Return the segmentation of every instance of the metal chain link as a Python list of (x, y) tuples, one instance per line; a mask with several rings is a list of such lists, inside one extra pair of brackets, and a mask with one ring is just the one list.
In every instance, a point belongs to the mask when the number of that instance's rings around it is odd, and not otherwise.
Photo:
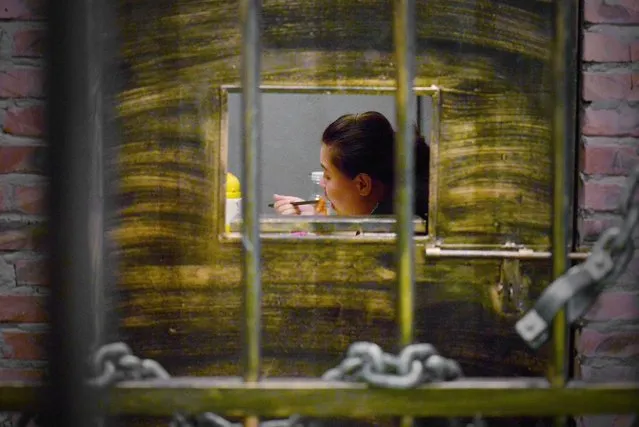
[[(341, 381), (365, 383), (375, 387), (401, 389), (413, 388), (425, 383), (456, 380), (462, 376), (462, 370), (456, 361), (440, 356), (431, 344), (416, 344), (405, 347), (398, 356), (386, 353), (376, 344), (367, 342), (356, 342), (349, 347), (345, 359), (337, 366), (325, 372), (321, 379), (328, 381)], [(158, 362), (148, 359), (140, 359), (133, 355), (128, 345), (120, 342), (104, 345), (94, 354), (91, 361), (92, 372), (94, 376), (87, 381), (89, 385), (98, 389), (105, 389), (121, 381), (147, 379), (165, 379), (171, 377)], [(170, 423), (170, 427), (242, 427), (242, 423), (233, 423), (213, 413), (206, 413), (194, 416), (175, 415)], [(260, 424), (261, 427), (303, 427), (308, 420), (296, 414), (286, 419), (265, 421)], [(474, 427), (483, 427), (483, 421), (477, 417)]]
[(171, 377), (162, 366), (157, 362), (151, 359), (140, 359), (134, 355), (127, 344), (120, 342), (105, 345), (98, 349), (93, 355), (90, 364), (93, 377), (86, 381), (88, 385), (99, 389), (103, 389), (109, 387), (117, 382), (128, 380), (155, 379), (167, 379)]
[(634, 254), (635, 248), (633, 237), (639, 218), (639, 204), (637, 200), (637, 191), (639, 187), (639, 164), (630, 174), (623, 189), (620, 200), (619, 210), (623, 218), (621, 224), (607, 229), (600, 235), (589, 256), (584, 262), (571, 268), (545, 289), (533, 308), (518, 321), (515, 327), (522, 339), (533, 349), (541, 347), (549, 338), (551, 324), (558, 311), (565, 307), (568, 324), (573, 324), (592, 306), (604, 287), (608, 284), (615, 282), (626, 269)]

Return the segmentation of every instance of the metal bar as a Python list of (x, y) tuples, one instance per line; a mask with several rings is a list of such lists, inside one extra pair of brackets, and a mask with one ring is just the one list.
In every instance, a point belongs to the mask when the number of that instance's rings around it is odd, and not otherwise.
[[(289, 93), (298, 94), (302, 93), (307, 94), (348, 94), (391, 95), (397, 90), (397, 86), (383, 86), (378, 84), (374, 84), (369, 86), (357, 85), (300, 85), (298, 81), (291, 84), (263, 84), (259, 86), (262, 93)], [(418, 86), (413, 88), (413, 92), (422, 96), (435, 96), (440, 90), (439, 86), (434, 85), (429, 86)], [(241, 91), (241, 86), (233, 85), (221, 85), (221, 90), (231, 93), (237, 93)]]
[[(579, 210), (579, 200), (577, 196), (577, 184), (581, 173), (578, 162), (581, 130), (581, 110), (580, 106), (581, 70), (582, 60), (580, 38), (581, 28), (583, 28), (580, 1), (570, 5), (571, 25), (567, 29), (570, 33), (572, 49), (568, 53), (571, 61), (566, 67), (567, 76), (566, 80), (572, 83), (566, 86), (565, 90), (570, 91), (567, 96), (570, 101), (569, 110), (566, 115), (567, 121), (566, 128), (571, 128), (574, 136), (572, 154), (566, 161), (567, 167), (571, 201), (569, 215), (570, 215), (569, 232), (571, 241), (570, 250), (574, 251), (579, 250), (578, 224), (581, 220), (580, 216), (576, 214)], [(569, 377), (575, 373), (575, 365), (579, 363), (575, 353), (576, 329), (569, 326), (568, 341), (568, 363), (566, 367)], [(636, 419), (639, 423), (639, 413)]]
[[(556, 1), (552, 56), (553, 76), (552, 104), (553, 108), (552, 125), (553, 153), (553, 216), (552, 228), (553, 278), (563, 275), (569, 266), (568, 253), (570, 245), (570, 209), (572, 204), (571, 171), (570, 167), (575, 147), (575, 136), (573, 98), (575, 94), (574, 82), (570, 77), (570, 71), (574, 64), (574, 30), (577, 3), (573, 0)], [(569, 334), (565, 310), (561, 310), (554, 319), (552, 329), (552, 350), (548, 375), (551, 385), (555, 387), (563, 387), (568, 379), (568, 338)], [(555, 419), (556, 427), (565, 425), (567, 417), (562, 416)]]
[[(241, 102), (243, 114), (242, 133), (243, 137), (242, 162), (242, 179), (245, 187), (242, 207), (243, 225), (243, 278), (245, 286), (243, 299), (244, 311), (244, 336), (243, 367), (244, 381), (255, 382), (259, 380), (260, 373), (261, 295), (259, 213), (260, 200), (259, 193), (261, 152), (260, 139), (261, 113), (260, 90), (260, 18), (261, 0), (240, 0), (240, 12), (242, 28), (242, 61), (241, 70), (242, 92)], [(245, 421), (246, 426), (257, 426), (260, 420), (254, 416), (248, 416)]]
[(395, 100), (397, 127), (395, 146), (395, 182), (394, 205), (397, 222), (397, 266), (398, 298), (397, 312), (399, 323), (399, 346), (403, 347), (412, 343), (414, 331), (414, 259), (413, 228), (414, 206), (414, 135), (412, 122), (415, 117), (415, 106), (412, 101), (414, 75), (415, 47), (415, 28), (414, 24), (415, 6), (414, 0), (394, 0), (394, 42), (395, 48), (397, 89), (395, 93)]
[[(543, 378), (516, 379), (478, 378), (435, 384), (408, 390), (370, 388), (363, 384), (359, 384), (298, 379), (267, 380), (247, 385), (239, 378), (178, 377), (167, 380), (125, 382), (115, 386), (101, 403), (108, 414), (169, 416), (177, 412), (196, 414), (213, 410), (221, 416), (241, 416), (249, 414), (258, 414), (271, 417), (283, 417), (293, 413), (323, 417), (346, 416), (411, 416), (436, 417), (473, 416), (478, 413), (487, 416), (503, 417), (516, 416), (542, 416), (590, 414), (634, 413), (639, 395), (639, 383), (593, 383), (571, 382), (564, 388), (554, 388)], [(28, 407), (34, 403), (40, 386), (34, 383), (22, 383), (0, 382), (0, 409), (18, 411)]]
[(102, 179), (93, 168), (101, 165), (102, 119), (101, 103), (93, 97), (102, 93), (102, 57), (95, 52), (101, 52), (101, 8), (107, 6), (99, 0), (63, 0), (48, 3), (48, 39), (47, 59), (49, 76), (47, 89), (48, 99), (47, 118), (49, 146), (50, 208), (49, 216), (51, 295), (50, 302), (51, 330), (48, 356), (51, 382), (44, 410), (52, 425), (70, 427), (88, 425), (97, 410), (95, 396), (83, 383), (84, 368), (91, 346), (100, 334), (102, 314), (96, 314), (102, 276), (103, 208), (101, 194)]
[[(395, 233), (360, 234), (359, 236), (355, 236), (355, 232), (340, 232), (330, 235), (319, 234), (297, 235), (292, 235), (293, 229), (291, 232), (281, 233), (267, 233), (262, 235), (261, 238), (263, 245), (288, 243), (293, 243), (300, 246), (300, 250), (303, 250), (303, 245), (307, 243), (315, 246), (320, 243), (327, 243), (344, 245), (375, 244), (386, 244), (396, 246), (396, 237)], [(228, 233), (220, 238), (221, 242), (232, 244), (242, 241), (241, 233)], [(426, 235), (421, 237), (417, 237), (415, 243), (422, 243), (427, 239)]]
[[(365, 217), (339, 217), (313, 216), (304, 218), (295, 216), (273, 216), (273, 217), (262, 215), (259, 220), (261, 233), (273, 233), (299, 231), (303, 231), (329, 233), (334, 232), (359, 231), (365, 233), (394, 233), (397, 223), (395, 217), (381, 217), (377, 218)], [(418, 217), (412, 220), (415, 233), (426, 233), (426, 222)], [(233, 222), (230, 227), (230, 232), (236, 232), (241, 230), (242, 223), (238, 222)]]
[[(480, 259), (508, 259), (531, 260), (542, 260), (552, 258), (552, 253), (545, 251), (529, 251), (485, 250), (445, 250), (437, 248), (426, 248), (426, 257), (431, 258), (457, 258)], [(573, 261), (579, 261), (584, 260), (591, 254), (588, 252), (572, 252), (568, 254), (568, 258)]]
[[(414, 215), (414, 155), (415, 157), (413, 122), (416, 116), (416, 107), (413, 103), (413, 93), (415, 50), (415, 27), (414, 23), (415, 7), (415, 0), (394, 0), (394, 36), (397, 90), (395, 94), (395, 101), (397, 128), (395, 147), (395, 171), (394, 208), (397, 221), (397, 311), (399, 335), (398, 344), (400, 348), (412, 344), (414, 336), (414, 307), (415, 293), (414, 289), (415, 275), (414, 245), (413, 241), (414, 235), (413, 219)], [(402, 427), (413, 426), (413, 420), (405, 415), (399, 422)]]
[[(102, 330), (104, 322), (104, 302), (102, 292), (104, 288), (104, 214), (103, 149), (102, 144), (103, 122), (103, 112), (102, 108), (105, 103), (102, 82), (102, 49), (87, 49), (88, 80), (87, 92), (90, 121), (88, 125), (91, 138), (89, 145), (92, 151), (90, 156), (91, 166), (89, 173), (90, 184), (88, 224), (90, 232), (88, 243), (91, 276), (88, 283), (92, 283), (93, 291), (91, 309), (93, 313), (93, 320), (92, 347), (97, 348), (102, 337)], [(100, 23), (91, 18), (91, 14), (100, 9), (100, 1), (88, 1), (89, 9), (87, 23), (87, 46), (96, 46), (100, 44), (101, 32), (99, 27)]]
[[(378, 244), (387, 245), (396, 245), (396, 234), (379, 231), (364, 231), (359, 236), (355, 236), (356, 230), (351, 230), (349, 226), (344, 226), (343, 230), (331, 231), (326, 234), (290, 235), (295, 231), (308, 231), (301, 227), (297, 228), (293, 227), (263, 232), (261, 236), (262, 246), (278, 245), (288, 243), (300, 245), (300, 249), (306, 244), (315, 246), (318, 242), (323, 242), (344, 245)], [(424, 257), (434, 259), (507, 259), (530, 260), (546, 260), (552, 258), (552, 253), (547, 251), (516, 251), (485, 249), (447, 249), (431, 248), (427, 246), (431, 240), (431, 236), (414, 236), (413, 245), (426, 246)], [(220, 239), (225, 243), (234, 244), (242, 240), (240, 233), (229, 232)], [(589, 256), (591, 252), (570, 252), (567, 257), (573, 262), (583, 261)]]
[(89, 4), (88, 38), (87, 42), (89, 67), (88, 98), (91, 120), (89, 124), (91, 133), (90, 144), (92, 151), (90, 173), (91, 179), (89, 229), (90, 236), (89, 240), (91, 267), (91, 280), (93, 291), (93, 304), (91, 308), (94, 316), (92, 348), (96, 348), (103, 344), (108, 329), (113, 329), (114, 325), (108, 325), (106, 311), (107, 287), (113, 284), (113, 275), (109, 276), (107, 272), (112, 271), (114, 265), (109, 253), (109, 240), (107, 234), (107, 212), (112, 212), (113, 202), (106, 183), (115, 181), (116, 173), (111, 162), (115, 160), (111, 156), (119, 137), (116, 125), (116, 98), (120, 82), (116, 80), (119, 76), (118, 71), (117, 20), (117, 12), (112, 3), (100, 0), (91, 0)]

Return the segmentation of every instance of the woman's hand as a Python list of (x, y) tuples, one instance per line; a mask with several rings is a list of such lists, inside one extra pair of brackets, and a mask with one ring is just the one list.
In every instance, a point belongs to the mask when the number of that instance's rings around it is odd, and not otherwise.
[(293, 202), (297, 202), (305, 200), (300, 198), (291, 196), (286, 196), (274, 194), (274, 208), (276, 212), (282, 215), (315, 215), (315, 205), (307, 205), (295, 206), (290, 203)]

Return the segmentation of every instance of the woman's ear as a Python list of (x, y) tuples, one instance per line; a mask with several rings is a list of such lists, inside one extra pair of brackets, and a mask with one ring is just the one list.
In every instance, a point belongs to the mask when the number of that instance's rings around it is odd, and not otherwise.
[(369, 175), (364, 173), (359, 173), (355, 178), (355, 182), (358, 192), (360, 196), (367, 196), (371, 194), (372, 190), (372, 179)]

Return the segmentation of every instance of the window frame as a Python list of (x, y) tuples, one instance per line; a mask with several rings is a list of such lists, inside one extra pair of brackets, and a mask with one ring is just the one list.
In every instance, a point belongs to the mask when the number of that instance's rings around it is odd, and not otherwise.
[[(294, 241), (301, 239), (313, 241), (347, 241), (353, 239), (360, 241), (386, 241), (394, 237), (395, 220), (393, 216), (375, 217), (299, 217), (291, 218), (263, 215), (260, 218), (260, 235), (263, 240)], [(207, 106), (204, 116), (212, 123), (219, 122), (219, 126), (213, 124), (212, 129), (219, 129), (219, 137), (210, 139), (210, 152), (215, 153), (210, 160), (214, 163), (214, 181), (218, 196), (214, 200), (212, 223), (215, 240), (222, 244), (238, 242), (241, 238), (238, 224), (232, 224), (230, 232), (225, 225), (226, 203), (226, 192), (224, 186), (228, 169), (228, 97), (230, 93), (241, 93), (241, 85), (225, 84), (213, 89), (212, 100)], [(438, 155), (440, 139), (441, 89), (435, 85), (414, 87), (414, 93), (418, 102), (420, 97), (430, 97), (432, 101), (431, 129), (428, 137), (430, 149), (429, 203), (428, 222), (416, 217), (413, 224), (416, 233), (415, 242), (431, 241), (436, 232), (438, 185), (437, 177), (438, 169)], [(272, 94), (375, 95), (393, 95), (396, 91), (395, 87), (378, 85), (362, 86), (321, 86), (282, 82), (278, 84), (260, 84), (260, 92)], [(302, 236), (291, 235), (296, 231), (306, 231), (316, 235)], [(355, 236), (358, 231), (364, 234)]]

